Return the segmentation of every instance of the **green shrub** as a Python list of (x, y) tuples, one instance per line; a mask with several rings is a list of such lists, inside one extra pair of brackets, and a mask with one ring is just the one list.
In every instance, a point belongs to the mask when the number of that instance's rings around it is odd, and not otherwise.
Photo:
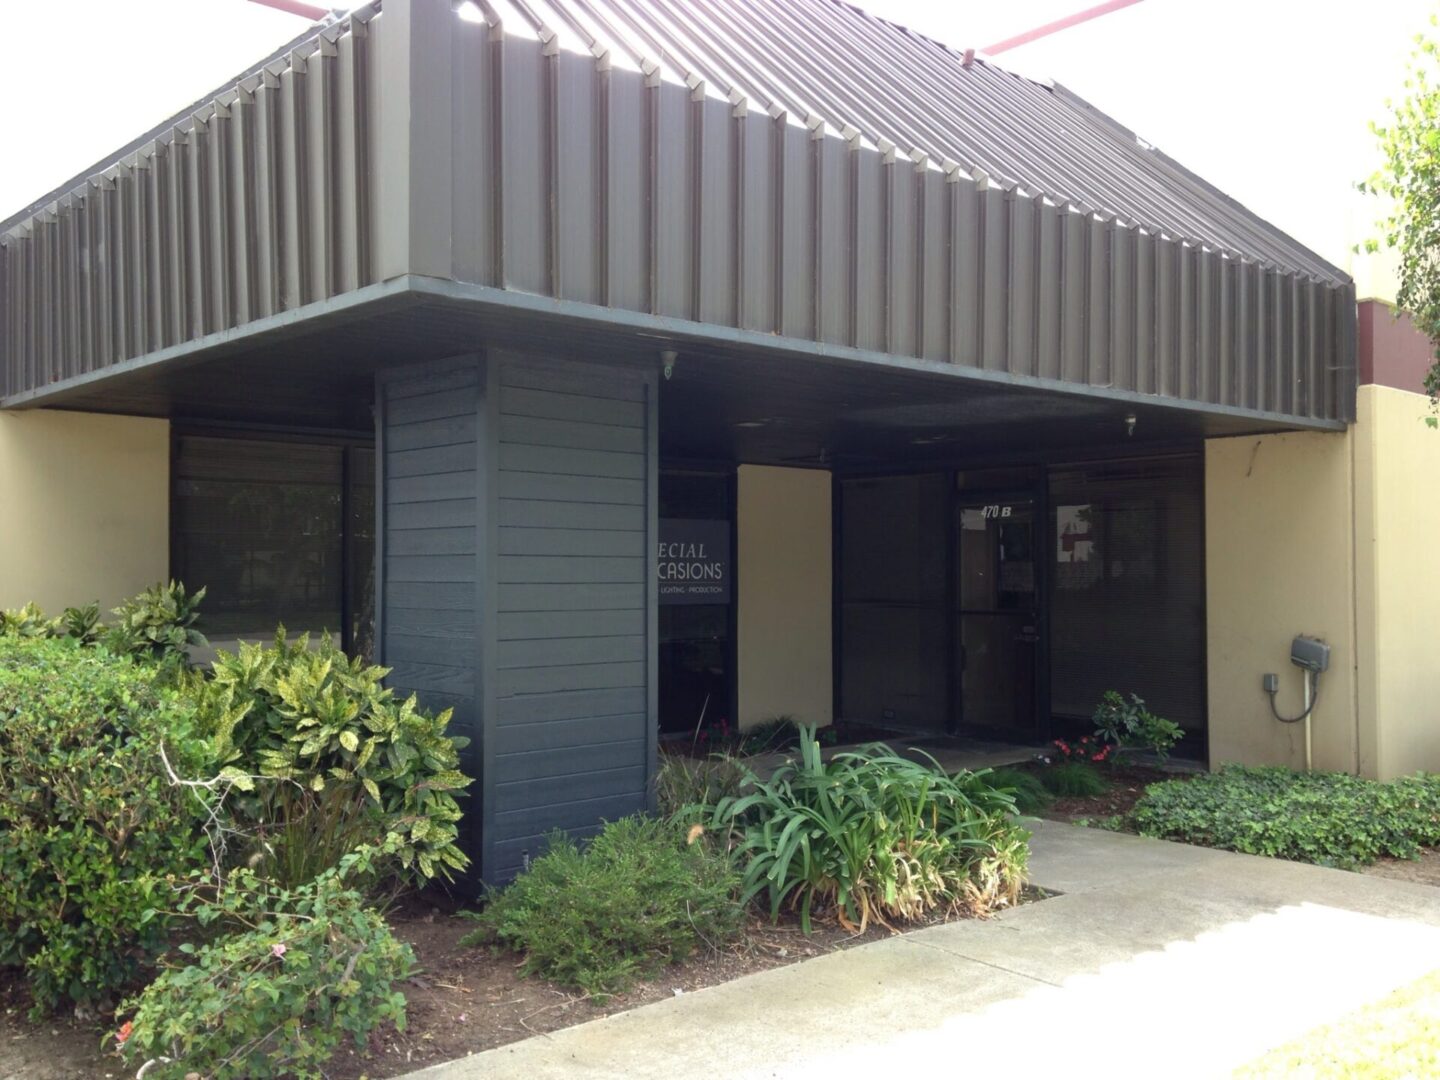
[(1104, 794), (1109, 788), (1109, 784), (1093, 765), (1079, 760), (1057, 762), (1046, 767), (1039, 774), (1040, 783), (1052, 794), (1059, 797), (1092, 797)]
[(32, 602), (18, 609), (0, 612), (0, 634), (25, 638), (52, 638), (61, 636), (63, 632), (62, 620), (47, 618), (38, 606)]
[(188, 873), (206, 854), (199, 799), (170, 783), (161, 759), (161, 746), (179, 774), (198, 774), (210, 770), (206, 745), (196, 734), (193, 710), (173, 693), (155, 687), (154, 669), (67, 641), (0, 635), (0, 966), (23, 966), (38, 1013), (66, 1001), (93, 1003), (128, 985), (165, 939), (165, 921), (146, 922), (144, 913), (168, 893), (164, 875)]
[(168, 584), (156, 584), (112, 610), (119, 620), (108, 628), (100, 620), (98, 603), (66, 608), (61, 617), (48, 619), (34, 602), (15, 610), (0, 612), (0, 634), (23, 637), (72, 638), (86, 645), (102, 644), (116, 655), (160, 661), (181, 668), (188, 662), (188, 647), (207, 645), (206, 638), (193, 628), (199, 617), (199, 605), (206, 593), (204, 588), (189, 596), (182, 584), (172, 581)]
[(675, 815), (700, 807), (712, 806), (723, 799), (739, 794), (745, 775), (745, 767), (735, 756), (725, 753), (712, 754), (704, 758), (694, 758), (679, 754), (662, 753), (656, 779), (658, 809), (664, 815)]
[(98, 601), (83, 606), (66, 608), (61, 617), (60, 624), (66, 636), (76, 640), (85, 645), (95, 645), (102, 637), (105, 629), (101, 621)]
[(716, 946), (736, 936), (743, 923), (743, 910), (737, 900), (739, 877), (726, 856), (708, 850), (702, 840), (687, 844), (681, 825), (668, 821), (635, 816), (610, 823), (582, 848), (562, 832), (551, 835), (547, 850), (505, 889), (493, 895), (476, 918), (481, 926), (461, 941), (466, 944), (498, 943), (525, 955), (522, 970), (603, 998), (689, 955), (701, 945)]
[(199, 606), (206, 593), (204, 587), (189, 595), (183, 584), (171, 580), (167, 585), (158, 583), (112, 609), (117, 621), (98, 636), (105, 647), (116, 654), (150, 658), (184, 665), (188, 660), (188, 649), (193, 646), (204, 647), (208, 641), (195, 627), (199, 617)]
[(1229, 765), (1214, 773), (1151, 785), (1130, 814), (1130, 822), (1141, 834), (1243, 852), (1339, 867), (1365, 865), (1382, 856), (1416, 859), (1421, 848), (1440, 845), (1440, 776), (1419, 775), (1384, 783), (1333, 772), (1300, 773), (1281, 767), (1248, 767)]
[(991, 786), (986, 771), (949, 776), (932, 761), (928, 765), (897, 755), (880, 743), (838, 755), (825, 763), (812, 728), (802, 727), (798, 762), (786, 762), (766, 782), (747, 770), (746, 779), (754, 791), (719, 803), (711, 823), (732, 837), (745, 868), (743, 900), (767, 893), (772, 919), (784, 905), (799, 911), (803, 930), (809, 932), (814, 908), (833, 906), (839, 923), (863, 930), (871, 921), (914, 920), (936, 910), (967, 908), (978, 913), (1017, 900), (1026, 864), (1028, 835), (1008, 820), (1016, 808), (1012, 796)]
[(1146, 708), (1144, 700), (1132, 693), (1128, 702), (1117, 691), (1107, 691), (1093, 716), (1097, 735), (1115, 748), (1115, 753), (1148, 749), (1163, 762), (1183, 736), (1183, 730), (1174, 722), (1155, 715)]
[(1051, 804), (1053, 797), (1034, 772), (1012, 767), (1004, 767), (991, 770), (987, 778), (990, 785), (1003, 792), (1009, 793), (1015, 801), (1016, 811), (1021, 814), (1032, 815), (1041, 811)]
[(411, 973), (415, 960), (409, 947), (394, 938), (382, 917), (333, 870), (294, 891), (276, 892), (245, 872), (237, 873), (215, 899), (206, 901), (196, 912), (206, 920), (238, 920), (246, 924), (201, 945), (180, 945), (185, 963), (169, 967), (137, 997), (125, 1003), (119, 1015), (134, 1014), (117, 1036), (124, 1057), (132, 1068), (153, 1062), (144, 1075), (162, 1079), (198, 1074), (213, 1079), (317, 1076), (348, 1034), (362, 1049), (370, 1032), (385, 1022), (405, 1026), (405, 998), (394, 985)]
[(401, 701), (380, 682), (389, 671), (346, 656), (325, 637), (313, 649), (307, 636), (288, 644), (282, 627), (271, 647), (243, 643), (236, 654), (221, 652), (201, 693), (201, 716), (224, 777), (235, 782), (226, 805), (238, 823), (256, 838), (250, 858), (281, 884), (297, 885), (312, 879), (356, 847), (397, 833), (399, 866), (428, 880), (465, 867), (468, 861), (455, 844), (461, 810), (455, 798), (471, 781), (458, 770), (458, 750), (469, 740), (445, 734), (451, 710), (434, 715), (418, 708), (414, 697)]

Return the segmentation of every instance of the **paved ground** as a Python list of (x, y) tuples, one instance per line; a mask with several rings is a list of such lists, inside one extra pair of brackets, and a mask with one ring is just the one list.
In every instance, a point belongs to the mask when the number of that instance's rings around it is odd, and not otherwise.
[(1037, 821), (1031, 879), (1063, 895), (983, 921), (950, 924), (771, 971), (417, 1073), (426, 1080), (590, 1078), (872, 1077), (925, 1065), (955, 1076), (990, 1068), (1016, 1077), (1102, 1074), (1108, 1077), (1218, 1077), (1267, 1050), (1440, 967), (1440, 890), (1430, 887)]

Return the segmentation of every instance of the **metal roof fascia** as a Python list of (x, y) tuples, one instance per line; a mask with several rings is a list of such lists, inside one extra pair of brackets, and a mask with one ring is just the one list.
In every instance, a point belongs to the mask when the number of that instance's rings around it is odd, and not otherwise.
[(1034, 389), (1069, 397), (1095, 399), (1193, 414), (1222, 415), (1295, 430), (1344, 431), (1346, 422), (1188, 400), (937, 361), (901, 357), (871, 349), (844, 346), (707, 323), (419, 275), (406, 275), (319, 301), (118, 363), (112, 366), (0, 400), (0, 409), (33, 407), (67, 391), (130, 371), (198, 359), (201, 353), (263, 337), (314, 328), (317, 319), (398, 309), (428, 298), (472, 306), (527, 313), (632, 330), (654, 338), (700, 341), (722, 346), (750, 348), (848, 364), (965, 380), (984, 385)]

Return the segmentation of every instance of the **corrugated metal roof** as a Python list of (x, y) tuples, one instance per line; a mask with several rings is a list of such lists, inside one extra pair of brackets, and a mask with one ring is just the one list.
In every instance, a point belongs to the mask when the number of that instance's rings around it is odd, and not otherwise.
[(487, 21), (511, 33), (529, 31), (554, 48), (593, 55), (734, 103), (900, 152), (945, 171), (958, 168), (968, 175), (1163, 236), (1336, 283), (1349, 280), (1342, 271), (1196, 176), (1063, 87), (1037, 82), (979, 58), (968, 64), (961, 52), (838, 0), (476, 0)]
[(489, 28), (457, 19), (453, 0), (371, 0), (0, 232), (0, 406), (46, 403), (87, 381), (108, 380), (230, 343), (238, 331), (277, 330), (391, 296), (391, 283), (457, 283), (520, 308), (534, 297), (684, 336), (743, 333), (753, 347), (850, 349), (876, 362), (922, 361), (975, 380), (996, 376), (1100, 397), (1133, 394), (1327, 427), (1353, 417), (1355, 289), (1347, 277), (1064, 93), (960, 57), (942, 46), (828, 0), (488, 0)]

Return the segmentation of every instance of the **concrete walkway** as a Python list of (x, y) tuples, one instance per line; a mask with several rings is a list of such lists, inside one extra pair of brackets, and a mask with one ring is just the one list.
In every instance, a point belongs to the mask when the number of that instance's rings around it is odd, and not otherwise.
[(920, 1066), (948, 1076), (994, 1069), (1007, 1076), (1219, 1077), (1258, 1055), (1440, 967), (1440, 889), (1045, 822), (1035, 822), (1031, 880), (1064, 894), (984, 921), (961, 921), (821, 957), (518, 1043), (414, 1074), (429, 1080), (591, 1078), (813, 1078), (881, 1077)]

